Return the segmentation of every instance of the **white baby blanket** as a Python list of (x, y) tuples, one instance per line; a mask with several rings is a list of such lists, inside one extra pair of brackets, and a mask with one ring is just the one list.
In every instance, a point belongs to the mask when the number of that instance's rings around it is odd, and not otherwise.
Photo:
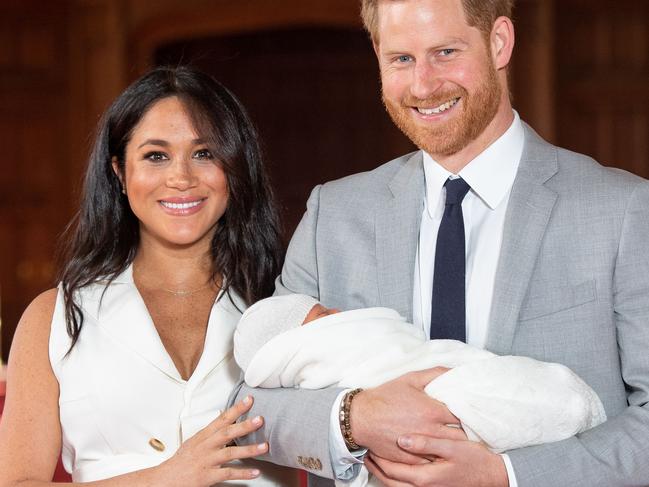
[[(497, 452), (565, 439), (602, 423), (606, 418), (602, 403), (592, 389), (567, 367), (516, 356), (501, 356), (452, 340), (426, 340), (421, 330), (408, 323), (396, 311), (385, 308), (368, 308), (330, 315), (303, 326), (281, 333), (259, 348), (249, 362), (249, 366), (245, 372), (245, 381), (249, 386), (266, 388), (293, 387), (316, 389), (330, 386), (370, 388), (412, 371), (438, 366), (448, 367), (452, 369), (428, 384), (425, 390), (429, 395), (445, 404), (460, 421), (469, 439), (484, 442), (492, 451)], [(255, 341), (255, 327), (250, 325), (235, 332), (235, 358), (237, 358), (237, 343)], [(361, 480), (350, 485), (365, 485), (365, 480)]]

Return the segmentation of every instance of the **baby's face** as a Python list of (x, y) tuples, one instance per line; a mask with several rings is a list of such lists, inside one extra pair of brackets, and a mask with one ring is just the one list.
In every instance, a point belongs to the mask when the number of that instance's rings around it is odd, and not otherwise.
[(340, 310), (334, 308), (330, 309), (325, 307), (318, 303), (310, 310), (305, 319), (302, 323), (302, 326), (310, 322), (328, 315), (335, 314), (340, 312)]

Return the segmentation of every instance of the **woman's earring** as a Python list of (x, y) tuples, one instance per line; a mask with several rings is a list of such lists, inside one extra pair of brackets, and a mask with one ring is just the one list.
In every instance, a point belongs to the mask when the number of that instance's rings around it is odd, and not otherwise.
[(125, 188), (122, 188), (121, 192), (123, 193), (121, 194), (126, 194), (126, 192)]

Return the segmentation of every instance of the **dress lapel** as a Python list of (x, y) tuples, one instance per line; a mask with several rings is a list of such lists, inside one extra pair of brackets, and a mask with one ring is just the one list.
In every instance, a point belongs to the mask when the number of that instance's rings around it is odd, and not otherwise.
[(188, 382), (192, 384), (200, 384), (207, 375), (224, 361), (232, 357), (233, 349), (233, 334), (242, 313), (246, 307), (244, 302), (231, 290), (230, 293), (220, 293), (215, 304), (212, 309), (210, 314), (203, 351), (198, 364)]
[(96, 321), (103, 331), (123, 346), (143, 358), (175, 381), (183, 382), (172, 360), (166, 351), (145, 304), (138, 291), (133, 281), (131, 265), (124, 272), (120, 275), (106, 288), (100, 284), (96, 285), (96, 290), (89, 294), (89, 302), (84, 303), (84, 309), (95, 316)]
[(488, 349), (499, 354), (506, 354), (510, 353), (521, 306), (525, 297), (544, 234), (557, 197), (556, 193), (544, 185), (558, 170), (556, 148), (541, 139), (529, 126), (525, 125), (525, 145), (520, 165), (512, 189), (505, 219), (502, 246), (496, 273), (487, 345)]
[(419, 151), (409, 158), (388, 185), (390, 195), (384, 203), (378, 206), (375, 215), (376, 241), (376, 250), (379, 281), (380, 305), (396, 310), (412, 322), (413, 279), (417, 245), (424, 197), (424, 178), (422, 153)]
[[(104, 285), (96, 285), (92, 292), (88, 293), (83, 305), (84, 309), (110, 337), (144, 359), (173, 380), (181, 383), (185, 382), (180, 375), (162, 342), (144, 302), (133, 281), (131, 265), (122, 274), (118, 276), (104, 292)], [(197, 383), (215, 367), (232, 353), (232, 335), (241, 313), (237, 308), (242, 310), (246, 307), (234, 293), (232, 300), (226, 295), (217, 300), (210, 313), (203, 352), (198, 365), (188, 382)]]

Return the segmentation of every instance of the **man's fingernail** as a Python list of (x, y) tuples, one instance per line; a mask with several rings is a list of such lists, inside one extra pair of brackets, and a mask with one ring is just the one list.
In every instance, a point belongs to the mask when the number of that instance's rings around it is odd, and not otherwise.
[(262, 420), (263, 419), (259, 416), (257, 416), (252, 419), (253, 424), (257, 425), (261, 424)]
[(404, 437), (400, 437), (398, 440), (398, 442), (401, 447), (408, 448), (412, 447), (412, 440), (410, 437), (406, 436)]
[(252, 397), (249, 395), (244, 398), (243, 403), (246, 405), (250, 405), (252, 401)]

